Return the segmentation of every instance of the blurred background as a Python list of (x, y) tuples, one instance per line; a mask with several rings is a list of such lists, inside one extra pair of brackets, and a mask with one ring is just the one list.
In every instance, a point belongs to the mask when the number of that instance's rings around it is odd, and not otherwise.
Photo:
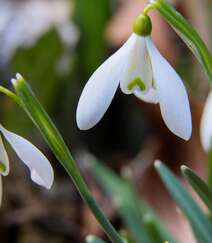
[[(189, 142), (185, 142), (171, 134), (164, 124), (158, 106), (141, 102), (133, 96), (127, 96), (118, 91), (108, 111), (100, 123), (89, 131), (81, 131), (76, 127), (75, 116), (77, 103), (82, 89), (92, 72), (110, 55), (124, 43), (132, 31), (132, 24), (134, 19), (142, 10), (148, 1), (141, 0), (95, 0), (90, 1), (76, 0), (0, 0), (0, 84), (11, 89), (10, 79), (19, 71), (30, 84), (43, 105), (57, 125), (70, 148), (94, 196), (116, 228), (120, 230), (126, 228), (115, 206), (111, 203), (111, 199), (91, 173), (86, 165), (91, 154), (96, 157), (119, 175), (126, 167), (131, 167), (135, 173), (136, 189), (142, 198), (152, 206), (157, 214), (179, 242), (194, 243), (188, 224), (177, 210), (175, 205), (164, 188), (152, 166), (155, 159), (161, 159), (175, 172), (179, 175), (179, 166), (186, 163), (201, 176), (206, 177), (207, 156), (203, 151), (199, 137), (199, 124), (205, 99), (209, 91), (207, 78), (202, 69), (182, 41), (155, 11), (151, 12), (153, 24), (153, 37), (162, 54), (174, 65), (185, 82), (190, 98), (193, 120), (193, 133), (192, 138)], [(20, 108), (1, 94), (0, 99), (0, 122), (8, 129), (25, 137), (42, 150), (52, 163), (55, 171), (55, 183), (49, 192), (32, 183), (29, 178), (29, 172), (20, 162), (12, 150), (7, 146), (11, 164), (11, 172), (3, 181), (4, 188), (3, 205), (0, 211), (0, 234), (2, 243), (71, 243), (81, 243), (89, 232), (106, 239), (98, 224), (82, 201), (80, 197), (66, 173), (54, 157), (38, 131)], [(171, 0), (172, 4), (192, 23), (206, 43), (210, 50), (212, 46), (211, 27), (212, 4), (210, 0)]]

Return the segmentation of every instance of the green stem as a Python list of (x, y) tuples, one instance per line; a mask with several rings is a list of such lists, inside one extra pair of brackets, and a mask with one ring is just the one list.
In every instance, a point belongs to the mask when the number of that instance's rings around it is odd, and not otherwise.
[(212, 84), (212, 57), (204, 42), (198, 34), (194, 29), (182, 15), (174, 9), (171, 5), (166, 2), (166, 0), (158, 0), (154, 2), (154, 6), (165, 19), (175, 30), (184, 41), (194, 54), (205, 69), (208, 75), (210, 81)]
[(9, 90), (1, 86), (0, 87), (0, 92), (6, 95), (16, 102), (16, 103), (20, 105), (20, 101), (17, 95), (12, 92)]
[(156, 6), (155, 7), (156, 3), (154, 2), (149, 4), (148, 4), (143, 11), (144, 14), (147, 15), (148, 15), (148, 13), (150, 10), (155, 8)]
[(72, 179), (75, 185), (80, 193), (82, 197), (97, 219), (112, 242), (117, 243), (123, 243), (119, 235), (109, 221), (102, 212), (97, 205), (90, 192), (82, 177), (78, 168), (68, 148), (59, 132), (44, 109), (35, 96), (31, 89), (22, 77), (18, 75), (18, 79), (13, 81), (13, 84), (18, 96), (20, 99), (22, 106), (30, 118), (40, 131), (46, 141), (53, 152), (57, 158), (61, 163), (69, 175)]

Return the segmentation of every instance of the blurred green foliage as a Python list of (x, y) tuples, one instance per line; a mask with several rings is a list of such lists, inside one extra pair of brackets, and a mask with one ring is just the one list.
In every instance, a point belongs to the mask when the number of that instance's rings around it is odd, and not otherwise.
[(35, 90), (38, 94), (41, 101), (47, 108), (52, 110), (54, 105), (57, 92), (61, 85), (57, 69), (58, 61), (62, 54), (63, 49), (63, 45), (59, 35), (58, 34), (56, 29), (51, 29), (41, 37), (33, 46), (29, 48), (23, 47), (19, 47), (16, 52), (12, 59), (10, 66), (13, 73), (18, 72), (22, 74), (28, 80), (32, 82)]
[(125, 224), (130, 231), (133, 237), (135, 242), (155, 243), (159, 239), (163, 240), (157, 243), (164, 242), (167, 240), (173, 243), (177, 241), (173, 239), (173, 238), (168, 232), (160, 219), (156, 215), (153, 210), (144, 200), (139, 197), (133, 184), (133, 179), (125, 179), (118, 176), (105, 166), (96, 161), (91, 163), (91, 170), (106, 191), (111, 195), (112, 199), (118, 210)]
[(104, 57), (106, 51), (106, 47), (104, 35), (105, 28), (110, 12), (110, 1), (106, 0), (90, 0), (86, 2), (83, 0), (75, 0), (75, 11), (74, 18), (79, 28), (81, 36), (80, 37), (80, 41), (77, 49), (78, 55), (77, 65), (79, 73), (78, 74), (84, 83), (89, 76), (103, 60), (103, 55)]

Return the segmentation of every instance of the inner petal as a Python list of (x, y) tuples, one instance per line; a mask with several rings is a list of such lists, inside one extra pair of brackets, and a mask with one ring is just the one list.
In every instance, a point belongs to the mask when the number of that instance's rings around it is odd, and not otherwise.
[(0, 136), (0, 174), (6, 176), (9, 174), (9, 161), (8, 156), (3, 143), (1, 136), (1, 133)]
[(152, 87), (152, 71), (151, 64), (149, 56), (144, 39), (144, 38), (137, 36), (136, 41), (127, 58), (128, 58), (120, 81), (120, 87), (122, 91), (126, 94), (130, 94), (134, 93), (135, 90), (138, 90), (143, 93), (147, 93), (150, 88)]

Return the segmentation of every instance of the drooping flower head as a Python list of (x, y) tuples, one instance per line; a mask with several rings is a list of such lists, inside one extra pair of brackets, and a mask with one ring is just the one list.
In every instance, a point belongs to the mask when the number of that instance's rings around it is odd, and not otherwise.
[(18, 135), (7, 130), (0, 124), (0, 201), (1, 203), (2, 189), (1, 175), (6, 176), (9, 174), (9, 159), (2, 140), (2, 135), (6, 139), (22, 162), (29, 168), (30, 172), (31, 178), (35, 183), (48, 189), (50, 189), (53, 183), (54, 175), (52, 167), (50, 163), (44, 155), (32, 144), (28, 141), (22, 137)]
[(164, 59), (154, 44), (150, 36), (152, 28), (151, 19), (145, 14), (137, 17), (134, 23), (134, 32), (120, 49), (103, 63), (93, 74), (88, 81), (83, 90), (78, 104), (76, 118), (78, 127), (82, 130), (86, 130), (91, 128), (97, 124), (102, 118), (111, 103), (114, 96), (119, 85), (123, 93), (128, 94), (133, 94), (143, 101), (152, 103), (159, 104), (162, 116), (168, 128), (176, 135), (186, 140), (190, 139), (192, 128), (191, 115), (188, 97), (182, 80), (168, 62)]

